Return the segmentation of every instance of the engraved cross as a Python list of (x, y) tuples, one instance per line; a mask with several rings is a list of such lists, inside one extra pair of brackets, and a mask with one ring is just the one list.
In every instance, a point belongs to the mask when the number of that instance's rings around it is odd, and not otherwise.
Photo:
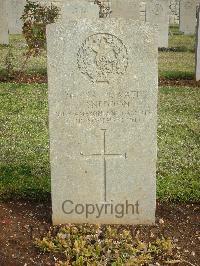
[(81, 152), (81, 156), (90, 157), (91, 157), (95, 156), (100, 158), (103, 159), (103, 163), (104, 163), (103, 167), (104, 179), (104, 197), (105, 203), (107, 200), (107, 158), (110, 157), (118, 157), (122, 158), (127, 159), (127, 153), (122, 154), (116, 153), (107, 153), (106, 133), (107, 130), (105, 129), (101, 129), (101, 130), (103, 133), (103, 153), (90, 154), (86, 155)]

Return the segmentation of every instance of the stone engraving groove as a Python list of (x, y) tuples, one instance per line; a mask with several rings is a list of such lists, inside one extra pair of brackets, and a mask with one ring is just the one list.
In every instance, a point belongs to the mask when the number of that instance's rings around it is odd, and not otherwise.
[(80, 68), (81, 73), (85, 74), (92, 82), (103, 82), (110, 83), (111, 79), (116, 79), (116, 75), (122, 75), (126, 72), (128, 65), (128, 54), (127, 49), (121, 40), (115, 36), (107, 33), (100, 33), (89, 36), (82, 45), (78, 52), (77, 58), (78, 66), (79, 70)]
[(116, 156), (121, 158), (127, 159), (127, 153), (122, 154), (114, 153), (110, 153), (112, 154), (107, 153), (106, 132), (108, 130), (104, 129), (101, 129), (101, 130), (103, 133), (103, 153), (98, 153), (94, 154), (84, 155), (81, 151), (80, 155), (82, 156), (89, 157), (94, 156), (99, 157), (103, 159), (103, 163), (104, 181), (104, 200), (106, 203), (107, 199), (107, 161), (107, 157), (116, 157)]

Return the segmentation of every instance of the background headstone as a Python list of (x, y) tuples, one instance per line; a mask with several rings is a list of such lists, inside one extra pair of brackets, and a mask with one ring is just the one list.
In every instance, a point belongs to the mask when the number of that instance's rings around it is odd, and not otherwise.
[(170, 24), (179, 24), (179, 16), (180, 4), (180, 0), (170, 0), (169, 13), (170, 11), (169, 17), (170, 15), (169, 20), (170, 18)]
[(116, 18), (118, 18), (123, 17), (128, 19), (129, 18), (137, 20), (140, 20), (140, 10), (139, 1), (137, 0), (111, 0), (111, 11), (112, 9), (111, 17)]
[(7, 0), (0, 0), (0, 44), (9, 44), (9, 40), (8, 27), (8, 11)]
[(197, 20), (196, 35), (196, 80), (199, 81), (200, 81), (200, 7), (199, 5), (197, 12)]
[(157, 26), (158, 30), (158, 37), (159, 35), (158, 43), (159, 47), (168, 47), (169, 24), (169, 0), (147, 0), (146, 3), (146, 21)]
[(48, 58), (49, 102), (50, 145), (51, 155), (53, 224), (68, 223), (98, 223), (135, 224), (153, 224), (155, 219), (156, 187), (156, 155), (157, 85), (158, 81), (157, 60), (157, 35), (151, 26), (134, 21), (119, 19), (99, 19), (81, 19), (58, 24), (49, 25), (47, 30)]
[(181, 0), (180, 3), (180, 31), (184, 33), (185, 34), (193, 34), (195, 33), (196, 23), (196, 9), (198, 5), (200, 2), (200, 0)]
[(94, 4), (94, 1), (88, 0), (70, 0), (62, 2), (61, 15), (61, 16), (63, 19), (64, 20), (71, 18), (76, 19), (85, 17), (98, 18), (99, 14), (99, 8), (97, 4)]
[(8, 20), (9, 20), (8, 24), (9, 28), (9, 33), (12, 34), (20, 34), (22, 33), (22, 29), (23, 23), (21, 19), (20, 19), (23, 13), (24, 7), (26, 3), (26, 0), (7, 0), (9, 7)]

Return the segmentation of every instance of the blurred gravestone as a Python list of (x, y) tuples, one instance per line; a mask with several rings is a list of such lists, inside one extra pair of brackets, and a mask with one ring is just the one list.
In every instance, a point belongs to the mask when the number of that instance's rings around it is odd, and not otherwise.
[(157, 35), (154, 28), (134, 20), (116, 19), (91, 19), (91, 11), (85, 14), (86, 19), (70, 20), (62, 21), (58, 24), (49, 25), (47, 31), (47, 41), (49, 96), (49, 116), (51, 164), (53, 224), (68, 223), (98, 223), (135, 224), (153, 224), (155, 220), (156, 186), (156, 152), (157, 88)]
[(69, 1), (64, 1), (62, 2), (61, 11), (61, 18), (64, 20), (71, 18), (78, 19), (78, 18), (89, 17), (97, 17), (98, 19), (99, 13), (99, 8), (97, 4), (94, 4), (94, 1), (88, 0), (81, 0), (83, 1), (77, 0), (67, 0)]
[(122, 17), (125, 18), (130, 18), (135, 20), (139, 20), (140, 18), (140, 12), (139, 1), (137, 0), (111, 0), (111, 11), (112, 9), (111, 17), (118, 18)]
[(158, 30), (158, 46), (161, 47), (168, 47), (168, 43), (169, 25), (169, 0), (146, 0), (146, 22), (148, 22), (157, 26)]
[(200, 2), (200, 0), (184, 0), (180, 1), (180, 31), (184, 33), (185, 34), (193, 34), (195, 33), (196, 21), (196, 11), (197, 7)]
[(7, 0), (0, 0), (0, 44), (9, 44), (9, 40), (8, 27), (8, 11)]
[(169, 16), (170, 22), (170, 24), (179, 24), (179, 18), (180, 4), (180, 0), (170, 0), (170, 10), (169, 8), (170, 13), (169, 15), (170, 17)]
[(200, 81), (200, 7), (199, 5), (197, 12), (197, 20), (196, 35), (196, 80), (199, 81)]
[(23, 13), (24, 7), (26, 3), (26, 0), (7, 0), (8, 2), (9, 8), (8, 19), (9, 33), (12, 34), (21, 34), (22, 32), (22, 28), (23, 24), (21, 19), (20, 19)]

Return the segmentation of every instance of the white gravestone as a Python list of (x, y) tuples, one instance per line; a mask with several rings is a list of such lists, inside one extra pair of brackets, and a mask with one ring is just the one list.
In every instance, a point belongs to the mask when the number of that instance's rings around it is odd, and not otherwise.
[(158, 43), (159, 47), (163, 47), (167, 48), (168, 46), (169, 25), (169, 0), (147, 0), (146, 3), (146, 21), (157, 26), (159, 35), (158, 33), (159, 38), (158, 39)]
[(137, 0), (111, 0), (111, 11), (112, 9), (111, 17), (116, 18), (118, 18), (123, 17), (128, 19), (129, 18), (136, 20), (140, 20), (140, 10), (139, 1)]
[(26, 0), (8, 0), (9, 10), (8, 18), (9, 22), (9, 33), (12, 34), (20, 34), (22, 33), (22, 29), (23, 23), (21, 19), (20, 19), (23, 13), (24, 7), (26, 3)]
[(180, 3), (180, 31), (187, 35), (193, 34), (195, 33), (196, 21), (196, 11), (197, 7), (200, 2), (200, 0), (181, 0)]
[(153, 224), (155, 220), (156, 192), (156, 179), (157, 135), (156, 131), (157, 111), (157, 88), (158, 84), (157, 55), (157, 36), (154, 29), (147, 24), (141, 24), (133, 20), (115, 19), (82, 19), (47, 26), (49, 106), (50, 146), (51, 165), (53, 224), (74, 223), (119, 224)]
[(197, 20), (196, 35), (196, 81), (200, 81), (200, 7), (199, 5), (197, 12)]
[(72, 19), (76, 19), (86, 17), (94, 17), (98, 18), (99, 14), (99, 8), (97, 4), (94, 4), (94, 1), (88, 0), (69, 0), (67, 1), (61, 1), (60, 5), (61, 11), (61, 19), (65, 20), (64, 21), (70, 18)]
[(9, 40), (8, 27), (8, 11), (7, 0), (0, 0), (0, 44), (9, 44)]

